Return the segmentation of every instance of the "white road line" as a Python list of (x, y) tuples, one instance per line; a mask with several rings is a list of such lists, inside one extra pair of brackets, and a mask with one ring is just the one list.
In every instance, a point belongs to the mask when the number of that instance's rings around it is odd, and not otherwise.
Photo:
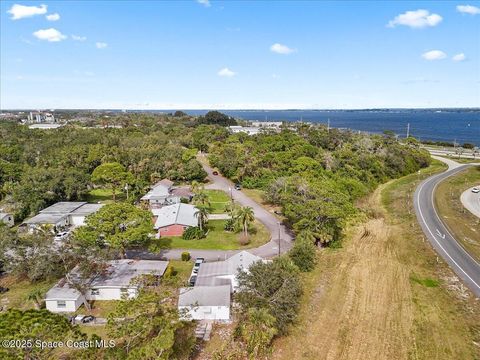
[(435, 241), (449, 259), (466, 275), (468, 279), (470, 279), (477, 288), (480, 289), (480, 285), (477, 284), (463, 269), (450, 255), (440, 243), (436, 238), (427, 224), (423, 215), (420, 204), (420, 194), (426, 182), (424, 182), (420, 187), (417, 194), (417, 202), (420, 216), (421, 216), (423, 222)]

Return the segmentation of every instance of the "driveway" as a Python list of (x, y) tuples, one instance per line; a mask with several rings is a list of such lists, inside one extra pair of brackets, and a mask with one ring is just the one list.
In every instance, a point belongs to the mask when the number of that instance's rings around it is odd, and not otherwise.
[[(213, 169), (206, 165), (207, 161), (202, 153), (203, 158), (201, 162), (204, 169), (207, 173), (211, 183), (206, 186), (207, 189), (212, 189), (221, 190), (227, 193), (236, 202), (244, 206), (249, 206), (253, 209), (256, 219), (262, 223), (270, 232), (270, 241), (258, 248), (246, 249), (248, 251), (263, 258), (272, 258), (291, 249), (294, 236), (292, 232), (279, 222), (277, 218), (241, 191), (234, 189), (234, 185), (231, 181), (220, 175), (213, 175)], [(187, 251), (191, 254), (192, 258), (203, 257), (207, 260), (214, 261), (225, 260), (242, 250), (205, 250), (183, 249), (166, 249), (157, 254), (153, 254), (144, 250), (132, 250), (127, 252), (127, 257), (136, 257), (144, 259), (180, 259), (182, 252)]]

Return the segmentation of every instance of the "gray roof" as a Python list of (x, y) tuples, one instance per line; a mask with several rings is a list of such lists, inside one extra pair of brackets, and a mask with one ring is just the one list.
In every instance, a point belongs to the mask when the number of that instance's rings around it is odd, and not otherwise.
[(231, 284), (231, 280), (237, 273), (239, 269), (248, 269), (254, 262), (261, 261), (263, 259), (246, 251), (242, 251), (223, 261), (202, 263), (200, 266), (195, 284), (195, 286), (213, 286)]
[(125, 287), (129, 285), (132, 279), (138, 276), (143, 275), (151, 274), (159, 276), (163, 275), (169, 263), (168, 261), (146, 260), (139, 260), (124, 259), (118, 260), (110, 261), (108, 271), (104, 276), (100, 276), (94, 279), (91, 284), (92, 287), (108, 287), (112, 286), (117, 287)]
[(37, 215), (24, 221), (25, 224), (56, 224), (61, 221), (64, 220), (67, 215), (63, 214), (47, 213), (41, 213)]
[[(168, 261), (144, 260), (139, 260), (124, 259), (120, 260), (109, 261), (109, 266), (107, 272), (104, 276), (100, 276), (92, 280), (90, 284), (90, 288), (111, 287), (126, 287), (130, 286), (131, 280), (138, 276), (143, 275), (151, 274), (159, 276), (163, 275), (169, 263)], [(78, 291), (70, 287), (63, 278), (53, 287), (46, 294), (46, 300), (75, 300), (81, 295)], [(70, 272), (70, 276), (75, 276), (76, 268)]]
[(59, 282), (46, 293), (45, 300), (77, 300), (81, 296), (80, 292), (72, 288), (66, 283), (65, 279), (61, 279)]
[(225, 285), (223, 286), (216, 286), (212, 287), (208, 286), (198, 286), (186, 288), (180, 288), (180, 293), (178, 302), (178, 306), (230, 306), (230, 285)]
[(195, 206), (188, 204), (179, 203), (159, 208), (161, 209), (154, 209), (153, 213), (157, 216), (157, 219), (154, 228), (156, 229), (175, 224), (178, 224), (188, 226), (198, 226), (198, 220), (196, 215), (195, 215), (198, 210)]
[(83, 215), (87, 216), (98, 211), (104, 204), (85, 203), (81, 206), (70, 213), (72, 215)]
[(83, 205), (87, 203), (85, 202), (59, 202), (55, 204), (40, 211), (40, 213), (55, 213), (66, 214), (70, 213), (74, 211)]
[(170, 189), (173, 184), (173, 182), (167, 179), (163, 179), (155, 184), (156, 185), (153, 185), (151, 190), (141, 198), (141, 200), (160, 199), (164, 198), (170, 194)]
[(101, 204), (92, 204), (84, 202), (59, 202), (40, 211), (38, 215), (24, 221), (24, 223), (29, 224), (55, 224), (63, 220), (66, 216), (71, 215), (87, 216), (99, 210), (103, 205)]

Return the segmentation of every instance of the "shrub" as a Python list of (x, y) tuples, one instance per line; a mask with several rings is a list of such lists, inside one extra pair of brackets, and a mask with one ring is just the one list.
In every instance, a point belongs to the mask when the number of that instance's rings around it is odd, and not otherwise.
[(206, 234), (204, 230), (203, 230), (198, 227), (188, 227), (184, 232), (182, 236), (183, 239), (186, 240), (200, 239), (205, 237)]
[(190, 253), (188, 252), (182, 252), (181, 256), (181, 260), (184, 261), (189, 261), (191, 257)]
[(170, 278), (176, 274), (175, 270), (173, 266), (168, 266), (163, 275), (164, 278)]
[(306, 240), (302, 239), (297, 239), (293, 247), (288, 254), (291, 259), (296, 266), (303, 272), (308, 272), (313, 270), (315, 266), (316, 260), (316, 247), (310, 242)]
[(225, 221), (224, 230), (226, 231), (230, 231), (232, 232), (236, 230), (236, 223), (235, 219), (231, 218), (230, 218)]

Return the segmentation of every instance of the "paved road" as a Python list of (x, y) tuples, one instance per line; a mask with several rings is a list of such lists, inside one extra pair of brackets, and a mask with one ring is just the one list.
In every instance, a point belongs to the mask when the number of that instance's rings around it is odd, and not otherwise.
[(455, 240), (441, 220), (434, 206), (434, 192), (437, 185), (448, 177), (456, 174), (471, 165), (461, 165), (450, 160), (448, 162), (449, 168), (446, 172), (432, 176), (422, 182), (416, 190), (414, 196), (414, 205), (418, 221), (429, 241), (438, 254), (448, 263), (453, 270), (473, 292), (476, 296), (480, 298), (480, 264), (468, 254), (464, 248)]
[[(466, 190), (462, 193), (460, 198), (462, 203), (465, 208), (471, 212), (471, 213), (480, 218), (480, 193), (473, 193), (472, 191), (473, 187)], [(480, 187), (480, 183), (477, 187), (478, 188)]]
[[(284, 225), (280, 224), (278, 219), (271, 213), (266, 210), (260, 205), (250, 198), (243, 192), (234, 189), (234, 184), (229, 180), (220, 175), (213, 175), (213, 170), (202, 161), (203, 169), (208, 173), (208, 177), (212, 183), (206, 186), (207, 189), (214, 189), (223, 190), (232, 197), (234, 201), (239, 203), (243, 206), (248, 206), (253, 208), (256, 219), (260, 221), (269, 230), (271, 238), (269, 242), (257, 248), (248, 249), (248, 251), (258, 256), (265, 258), (271, 258), (277, 256), (279, 252), (283, 253), (289, 250), (292, 246), (293, 234)], [(126, 253), (128, 257), (147, 259), (180, 259), (182, 251), (189, 251), (192, 257), (203, 257), (210, 261), (215, 261), (227, 259), (241, 250), (197, 250), (167, 249), (157, 254), (153, 254), (146, 251), (133, 250)]]

